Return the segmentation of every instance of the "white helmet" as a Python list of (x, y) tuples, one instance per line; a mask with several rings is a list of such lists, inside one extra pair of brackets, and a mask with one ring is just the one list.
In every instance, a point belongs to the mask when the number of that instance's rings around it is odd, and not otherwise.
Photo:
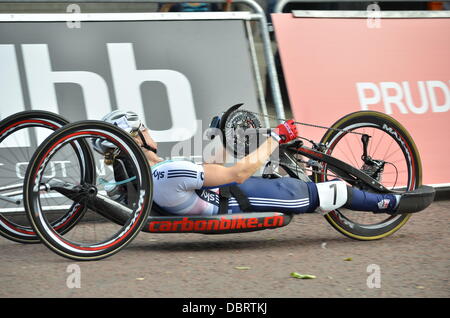
[(102, 119), (103, 121), (111, 123), (121, 128), (131, 134), (135, 133), (144, 126), (140, 118), (136, 113), (131, 111), (116, 110), (106, 115)]
[[(110, 123), (117, 126), (130, 134), (134, 136), (142, 129), (145, 127), (137, 114), (131, 111), (116, 110), (102, 117), (102, 121)], [(114, 152), (118, 147), (108, 141), (97, 138), (93, 140), (93, 146), (96, 151), (104, 155), (108, 153)]]

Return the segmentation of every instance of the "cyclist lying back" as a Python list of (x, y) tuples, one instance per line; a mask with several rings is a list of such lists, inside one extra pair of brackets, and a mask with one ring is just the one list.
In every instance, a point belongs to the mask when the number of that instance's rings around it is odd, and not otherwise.
[[(312, 212), (318, 210), (325, 213), (343, 207), (353, 210), (393, 214), (416, 211), (402, 211), (398, 209), (400, 201), (409, 199), (400, 195), (370, 193), (350, 186), (342, 180), (336, 180), (319, 183), (307, 182), (291, 177), (271, 179), (253, 176), (267, 161), (280, 144), (289, 142), (297, 137), (297, 129), (292, 119), (277, 126), (262, 144), (254, 151), (230, 166), (214, 163), (197, 164), (188, 160), (164, 160), (157, 155), (157, 144), (152, 138), (148, 130), (134, 112), (117, 110), (105, 116), (102, 120), (116, 125), (128, 132), (136, 134), (135, 140), (141, 147), (151, 167), (154, 185), (153, 201), (167, 213), (175, 215), (212, 215), (220, 213), (260, 212), (273, 211), (298, 214)], [(97, 145), (97, 150), (101, 151), (101, 145)]]

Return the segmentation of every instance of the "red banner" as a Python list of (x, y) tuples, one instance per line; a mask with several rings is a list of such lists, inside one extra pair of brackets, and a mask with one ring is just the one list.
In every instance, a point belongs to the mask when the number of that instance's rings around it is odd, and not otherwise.
[[(330, 125), (345, 114), (360, 110), (374, 110), (383, 112), (392, 116), (405, 126), (413, 138), (420, 152), (423, 168), (423, 184), (450, 184), (450, 150), (450, 19), (441, 18), (401, 19), (382, 19), (378, 24), (370, 25), (365, 18), (296, 18), (291, 14), (273, 14), (273, 21), (291, 106), (296, 120), (323, 125)], [(319, 140), (325, 131), (301, 126), (302, 135)]]

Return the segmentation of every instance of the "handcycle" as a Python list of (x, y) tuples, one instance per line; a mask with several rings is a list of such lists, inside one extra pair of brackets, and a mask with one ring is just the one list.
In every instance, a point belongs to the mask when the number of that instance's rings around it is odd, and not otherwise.
[[(0, 234), (9, 239), (24, 243), (42, 243), (61, 256), (76, 260), (97, 260), (113, 255), (129, 244), (139, 232), (221, 234), (274, 229), (288, 225), (293, 218), (292, 214), (277, 212), (247, 212), (225, 215), (201, 216), (175, 216), (169, 214), (152, 202), (153, 183), (150, 167), (142, 151), (131, 136), (116, 126), (100, 121), (83, 121), (70, 123), (59, 115), (40, 111), (27, 111), (5, 118), (0, 124), (0, 146), (11, 144), (17, 138), (23, 141), (25, 129), (44, 140), (30, 152), (20, 152), (24, 147), (12, 147), (0, 157), (0, 171), (15, 165), (15, 172), (18, 173), (17, 163), (27, 163), (22, 183), (16, 183), (17, 175), (1, 179), (0, 192)], [(422, 210), (432, 202), (435, 194), (433, 188), (422, 185), (422, 169), (419, 153), (411, 137), (403, 126), (390, 116), (375, 111), (360, 111), (345, 116), (329, 127), (319, 143), (302, 137), (279, 147), (279, 157), (267, 163), (262, 173), (262, 178), (298, 178), (308, 182), (321, 182), (338, 178), (357, 188), (378, 193), (406, 193), (414, 198), (412, 205), (402, 209), (413, 212)], [(389, 236), (401, 228), (411, 218), (411, 213), (376, 214), (340, 208), (325, 214), (325, 219), (340, 233), (357, 240), (375, 240)], [(236, 158), (251, 152), (252, 138), (269, 129), (262, 127), (258, 114), (241, 108), (242, 103), (231, 107), (223, 113), (218, 127), (223, 144)], [(111, 151), (99, 154), (94, 148), (97, 141), (108, 142)], [(20, 217), (18, 212), (24, 212), (27, 218), (21, 223), (17, 221)], [(306, 146), (304, 141), (310, 142), (311, 146)]]

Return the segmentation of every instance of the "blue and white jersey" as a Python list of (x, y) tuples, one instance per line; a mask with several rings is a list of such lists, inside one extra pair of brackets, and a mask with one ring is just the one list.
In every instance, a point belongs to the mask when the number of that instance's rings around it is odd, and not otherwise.
[(154, 202), (167, 212), (179, 215), (187, 215), (214, 214), (215, 206), (202, 198), (197, 192), (203, 187), (204, 175), (203, 166), (188, 160), (167, 160), (152, 166), (152, 171), (154, 188), (153, 196)]
[[(204, 179), (204, 171), (203, 166), (188, 160), (167, 160), (157, 164), (152, 167), (154, 190), (153, 198), (155, 203), (167, 212), (178, 215), (213, 215), (219, 212), (219, 188), (212, 189), (203, 187)], [(239, 186), (242, 192), (248, 196), (252, 211), (288, 212), (295, 213), (309, 212), (314, 209), (317, 203), (316, 191), (310, 191), (310, 185), (305, 182), (292, 178), (266, 179), (258, 177), (252, 177)], [(229, 200), (229, 208), (228, 213), (236, 213), (241, 212), (238, 203), (232, 196)]]

